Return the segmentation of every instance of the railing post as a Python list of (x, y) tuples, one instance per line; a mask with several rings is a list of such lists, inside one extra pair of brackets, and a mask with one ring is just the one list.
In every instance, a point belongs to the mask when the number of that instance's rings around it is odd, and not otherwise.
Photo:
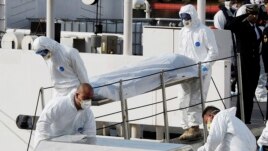
[(41, 101), (42, 108), (43, 110), (45, 106), (44, 93), (44, 88), (42, 86), (40, 89)]
[[(200, 61), (198, 64), (198, 74), (200, 81), (200, 89), (201, 103), (202, 111), (204, 111), (205, 106), (205, 102), (203, 94), (203, 80), (202, 69), (202, 65)], [(204, 143), (206, 143), (207, 135), (208, 137), (207, 127), (205, 123), (203, 121), (203, 126), (204, 128), (203, 133), (204, 137), (203, 135), (204, 139)]]
[(162, 71), (160, 75), (161, 85), (162, 91), (163, 107), (164, 124), (165, 128), (165, 143), (168, 143), (170, 138), (169, 134), (169, 130), (168, 117), (167, 109), (166, 96), (165, 86), (164, 77), (164, 72)]
[(244, 109), (243, 94), (243, 90), (242, 77), (241, 62), (241, 57), (240, 53), (237, 53), (237, 62), (238, 78), (238, 82), (239, 98), (240, 109), (241, 115), (241, 119), (244, 123), (245, 121), (245, 114)]
[(122, 117), (123, 123), (123, 127), (124, 139), (130, 139), (128, 125), (128, 113), (127, 102), (125, 98), (124, 100), (123, 93), (123, 85), (122, 80), (120, 80), (120, 84), (119, 93), (121, 104)]

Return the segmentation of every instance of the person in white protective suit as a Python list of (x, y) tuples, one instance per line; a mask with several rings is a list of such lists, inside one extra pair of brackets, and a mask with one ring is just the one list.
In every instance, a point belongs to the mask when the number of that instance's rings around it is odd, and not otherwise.
[[(178, 42), (179, 49), (177, 53), (184, 55), (194, 60), (196, 63), (201, 62), (207, 62), (202, 64), (202, 70), (205, 75), (203, 78), (203, 92), (204, 100), (206, 100), (206, 96), (208, 91), (209, 86), (211, 77), (211, 67), (213, 63), (208, 61), (215, 60), (218, 54), (218, 48), (216, 42), (215, 37), (211, 29), (201, 23), (197, 17), (197, 13), (195, 7), (189, 4), (182, 7), (179, 13), (179, 15), (182, 20), (184, 26), (179, 33), (181, 38)], [(202, 122), (201, 112), (202, 113), (201, 105), (196, 105), (197, 104), (201, 103), (200, 83), (198, 79), (196, 79), (181, 84), (182, 92), (180, 90), (179, 95), (182, 93), (182, 95), (179, 99), (179, 107), (182, 108), (188, 107), (194, 104), (195, 106), (182, 110), (182, 115), (183, 119), (181, 122), (182, 127), (185, 129), (184, 133), (178, 138), (181, 140), (189, 140), (199, 138), (201, 137), (201, 132), (199, 126)]]
[(33, 47), (37, 54), (41, 55), (47, 62), (48, 65), (50, 70), (52, 83), (55, 89), (54, 96), (64, 96), (68, 94), (71, 90), (76, 89), (79, 84), (82, 83), (89, 83), (87, 72), (87, 71), (83, 62), (79, 54), (78, 50), (61, 44), (47, 37), (42, 36), (40, 37), (39, 37), (34, 40)]
[(199, 147), (197, 151), (256, 151), (257, 147), (256, 145), (256, 141), (255, 137), (245, 124), (239, 119), (235, 116), (236, 112), (236, 107), (234, 107), (220, 111), (219, 109), (213, 106), (209, 106), (204, 109), (202, 116), (204, 121), (207, 125), (209, 132), (206, 143), (203, 146)]
[(260, 148), (259, 151), (264, 151), (268, 150), (268, 122), (266, 122), (266, 126), (263, 130), (261, 135), (258, 140), (257, 143)]
[(50, 101), (48, 105), (46, 105), (39, 118), (36, 126), (35, 137), (35, 147), (40, 141), (57, 137), (64, 135), (86, 135), (90, 143), (96, 144), (96, 128), (95, 119), (92, 111), (90, 107), (91, 103), (91, 100), (93, 96), (93, 88), (87, 83), (82, 83), (77, 89), (73, 91), (67, 96), (54, 97), (54, 101)]

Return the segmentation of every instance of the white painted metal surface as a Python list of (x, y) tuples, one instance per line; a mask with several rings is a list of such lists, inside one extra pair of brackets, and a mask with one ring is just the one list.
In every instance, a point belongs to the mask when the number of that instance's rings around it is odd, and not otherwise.
[[(145, 26), (143, 30), (143, 46), (144, 50), (143, 55), (146, 56), (151, 56), (156, 55), (160, 53), (167, 52), (179, 52), (178, 47), (178, 42), (180, 39), (179, 28), (175, 27), (163, 27), (149, 26)], [(216, 39), (219, 52), (218, 58), (221, 58), (228, 57), (232, 56), (231, 49), (232, 51), (232, 45), (231, 32), (227, 30), (213, 30)]]
[(143, 55), (146, 56), (153, 56), (159, 54), (163, 52), (174, 52), (176, 43), (175, 33), (176, 28), (166, 27), (158, 27), (156, 26), (151, 28), (149, 25), (149, 27), (145, 26), (143, 30), (143, 38), (142, 36), (143, 42), (142, 40), (143, 48)]
[[(0, 131), (1, 129), (0, 142), (1, 150), (5, 150), (16, 151), (26, 150), (28, 141), (30, 135), (29, 131), (23, 130), (18, 129), (16, 125), (16, 117), (20, 114), (24, 114), (33, 115), (34, 113), (36, 103), (40, 86), (50, 86), (50, 77), (48, 69), (45, 63), (41, 57), (36, 55), (33, 51), (28, 51), (0, 49), (0, 68), (1, 72), (0, 79), (0, 88), (1, 92), (0, 95), (1, 99), (0, 114)], [(45, 93), (46, 95), (46, 99), (50, 98), (50, 93), (51, 93), (48, 89)], [(39, 106), (38, 114), (40, 114), (41, 106)], [(29, 151), (33, 151), (31, 147)]]
[(31, 33), (30, 29), (13, 29), (10, 28), (6, 29), (7, 34), (8, 33), (12, 33), (15, 32), (16, 33), (20, 33), (24, 35), (30, 35), (30, 31)]
[(34, 40), (38, 37), (33, 35), (27, 35), (29, 36), (24, 36), (21, 42), (21, 46), (22, 50), (33, 50), (33, 44)]
[[(97, 144), (95, 145), (80, 144), (76, 143), (60, 142), (56, 142), (57, 138), (53, 141), (42, 141), (37, 147), (35, 151), (55, 151), (56, 147), (58, 151), (85, 151), (89, 150), (100, 151), (131, 151), (192, 151), (192, 147), (190, 145), (176, 144), (161, 143), (156, 141), (150, 140), (123, 140), (122, 138), (108, 137), (104, 137), (98, 136), (97, 139)], [(60, 139), (63, 140), (62, 136)]]
[(21, 49), (21, 43), (24, 36), (22, 33), (15, 32), (17, 33), (5, 33), (2, 38), (1, 43), (1, 47), (5, 49)]

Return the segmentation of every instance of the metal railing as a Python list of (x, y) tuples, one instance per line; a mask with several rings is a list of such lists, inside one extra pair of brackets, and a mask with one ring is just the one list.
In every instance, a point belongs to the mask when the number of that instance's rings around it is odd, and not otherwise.
[[(143, 76), (131, 79), (123, 80), (100, 86), (96, 88), (104, 87), (115, 84), (119, 84), (119, 93), (121, 104), (121, 111), (104, 115), (97, 117), (96, 118), (96, 119), (114, 114), (122, 113), (122, 122), (107, 126), (108, 127), (103, 127), (96, 129), (98, 130), (108, 128), (117, 125), (121, 125), (123, 126), (123, 130), (124, 138), (126, 139), (130, 139), (129, 121), (130, 122), (148, 118), (163, 114), (165, 131), (165, 142), (169, 142), (170, 138), (169, 134), (169, 130), (168, 113), (176, 111), (181, 110), (195, 106), (201, 105), (203, 111), (206, 103), (210, 103), (213, 102), (220, 101), (224, 104), (223, 100), (230, 98), (231, 97), (224, 98), (220, 97), (220, 99), (205, 102), (203, 94), (203, 76), (201, 68), (202, 63), (214, 62), (216, 61), (229, 59), (233, 57), (233, 56), (230, 57), (228, 57), (210, 61), (206, 62), (204, 62), (183, 67), (173, 69), (166, 71), (161, 71), (161, 72)], [(131, 110), (144, 107), (146, 106), (135, 107), (137, 108), (128, 109), (127, 102), (126, 98), (124, 98), (123, 87), (124, 82), (125, 82), (139, 78), (143, 78), (149, 76), (156, 75), (154, 74), (159, 74), (159, 78), (161, 82), (160, 87), (159, 87), (151, 91), (154, 91), (160, 89), (162, 90), (162, 101), (151, 104), (148, 105), (152, 105), (162, 103), (163, 105), (163, 112), (148, 116), (137, 119), (129, 119), (128, 112), (130, 110)], [(185, 79), (168, 83), (167, 84), (164, 80), (164, 76), (165, 72), (168, 72), (181, 69), (186, 68), (193, 66), (195, 66), (198, 65), (198, 75), (200, 82), (200, 92), (201, 94), (200, 103), (199, 103), (186, 107), (173, 110), (168, 110), (167, 105), (167, 101), (172, 100), (166, 98), (166, 88), (186, 81), (190, 79)], [(207, 133), (206, 125), (207, 124), (203, 123), (204, 127), (203, 131), (204, 135), (204, 141), (206, 141)], [(47, 88), (41, 88), (39, 93), (41, 94), (41, 98), (43, 98), (43, 90), (46, 89), (53, 88), (51, 87)], [(241, 116), (245, 113), (241, 111)], [(242, 95), (242, 92), (239, 92), (239, 95)], [(243, 106), (240, 107), (243, 108)]]

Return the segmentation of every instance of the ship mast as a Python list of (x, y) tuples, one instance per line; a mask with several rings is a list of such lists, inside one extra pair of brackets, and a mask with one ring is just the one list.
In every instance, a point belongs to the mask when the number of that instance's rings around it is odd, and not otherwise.
[(201, 23), (205, 24), (206, 12), (206, 0), (197, 0), (197, 8), (198, 18), (200, 19)]
[(54, 25), (54, 0), (47, 0), (46, 15), (46, 36), (52, 39), (54, 39), (55, 32)]
[(132, 55), (132, 21), (133, 23), (132, 18), (133, 18), (132, 15), (133, 14), (132, 11), (133, 11), (132, 8), (132, 0), (124, 0), (124, 18), (123, 20), (124, 24), (123, 37), (124, 37), (123, 42), (123, 55)]

